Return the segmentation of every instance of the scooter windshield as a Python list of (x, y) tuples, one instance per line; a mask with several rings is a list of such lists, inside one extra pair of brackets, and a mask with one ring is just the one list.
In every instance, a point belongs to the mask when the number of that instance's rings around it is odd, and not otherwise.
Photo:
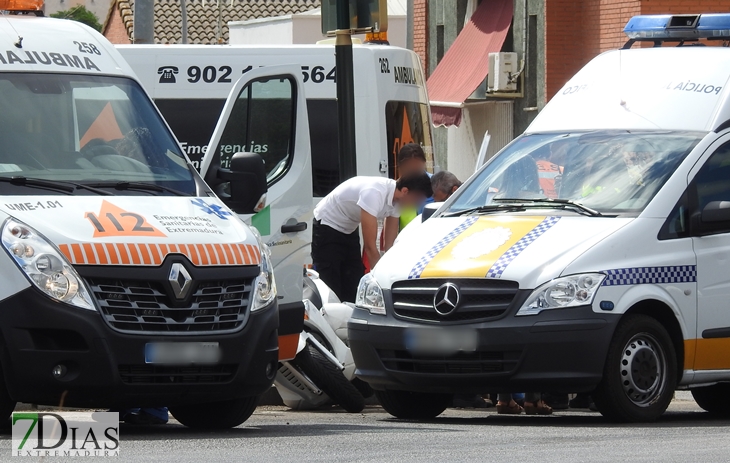
[[(101, 188), (117, 185), (137, 185), (138, 188), (116, 188), (114, 194), (170, 194), (171, 190), (178, 194), (195, 194), (195, 183), (187, 162), (170, 132), (151, 102), (136, 82), (127, 78), (64, 74), (0, 73), (0, 176), (33, 178), (51, 182), (70, 182), (92, 184)], [(16, 194), (9, 182), (1, 182), (0, 189), (8, 194)], [(88, 189), (79, 189), (77, 194), (90, 194)], [(145, 188), (150, 183), (154, 188)]]
[(533, 134), (520, 137), (492, 159), (478, 174), (456, 193), (454, 201), (445, 213), (455, 213), (487, 206), (509, 203), (575, 203), (592, 211), (610, 214), (637, 214), (642, 211), (687, 155), (703, 137), (705, 133), (693, 132), (667, 131), (658, 132), (596, 131), (598, 132)]

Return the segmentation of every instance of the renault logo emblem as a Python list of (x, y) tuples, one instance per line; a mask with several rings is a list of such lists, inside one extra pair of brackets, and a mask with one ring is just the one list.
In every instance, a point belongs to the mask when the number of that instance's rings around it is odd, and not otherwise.
[(460, 299), (460, 295), (458, 287), (452, 283), (445, 283), (436, 291), (433, 302), (434, 308), (439, 315), (446, 316), (452, 313), (458, 306)]
[(192, 279), (189, 273), (181, 263), (173, 263), (169, 275), (169, 281), (176, 299), (180, 300), (185, 299), (188, 295), (192, 286)]

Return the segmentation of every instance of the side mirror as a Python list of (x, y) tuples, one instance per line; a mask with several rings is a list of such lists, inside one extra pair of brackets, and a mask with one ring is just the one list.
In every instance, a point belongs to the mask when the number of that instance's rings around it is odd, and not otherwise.
[(422, 213), (422, 222), (424, 222), (434, 214), (444, 203), (443, 202), (439, 202), (437, 203), (429, 203), (424, 206)]
[(267, 191), (267, 181), (264, 161), (258, 153), (238, 152), (233, 155), (230, 162), (230, 169), (219, 169), (217, 175), (220, 180), (230, 183), (229, 198), (222, 197), (224, 201), (235, 213), (246, 214), (255, 213), (257, 207), (262, 201)]
[(715, 222), (730, 222), (730, 201), (712, 201), (706, 205), (701, 214), (701, 221), (710, 223)]

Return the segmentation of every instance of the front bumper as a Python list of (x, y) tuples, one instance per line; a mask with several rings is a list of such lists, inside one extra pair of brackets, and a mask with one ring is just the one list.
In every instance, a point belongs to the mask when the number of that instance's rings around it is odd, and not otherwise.
[(534, 316), (514, 316), (515, 307), (500, 319), (481, 323), (460, 324), (459, 328), (469, 328), (477, 331), (477, 351), (444, 356), (410, 354), (406, 344), (406, 330), (425, 326), (424, 324), (395, 318), (390, 309), (387, 316), (372, 315), (365, 310), (357, 309), (348, 325), (349, 342), (357, 368), (356, 375), (374, 388), (435, 393), (483, 393), (487, 391), (533, 391), (582, 392), (592, 390), (601, 380), (608, 347), (620, 316), (608, 313), (595, 313), (589, 306), (570, 309), (548, 310)]
[[(11, 397), (18, 402), (91, 408), (165, 406), (211, 402), (260, 395), (271, 386), (278, 359), (277, 327), (278, 313), (275, 301), (271, 306), (251, 314), (241, 330), (227, 334), (174, 335), (125, 334), (111, 329), (98, 312), (71, 307), (51, 300), (32, 287), (0, 302), (0, 356), (4, 379)], [(222, 354), (218, 364), (210, 366), (164, 367), (145, 364), (145, 344), (150, 342), (218, 342)], [(52, 369), (57, 365), (65, 365), (68, 371), (62, 379), (54, 379)], [(267, 365), (274, 365), (267, 377)]]

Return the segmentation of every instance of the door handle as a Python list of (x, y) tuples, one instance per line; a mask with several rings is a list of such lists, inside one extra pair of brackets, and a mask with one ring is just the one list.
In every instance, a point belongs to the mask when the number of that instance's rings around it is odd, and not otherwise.
[(297, 222), (299, 223), (290, 224), (286, 224), (282, 225), (281, 230), (282, 233), (292, 233), (301, 232), (306, 230), (308, 224), (305, 222)]

